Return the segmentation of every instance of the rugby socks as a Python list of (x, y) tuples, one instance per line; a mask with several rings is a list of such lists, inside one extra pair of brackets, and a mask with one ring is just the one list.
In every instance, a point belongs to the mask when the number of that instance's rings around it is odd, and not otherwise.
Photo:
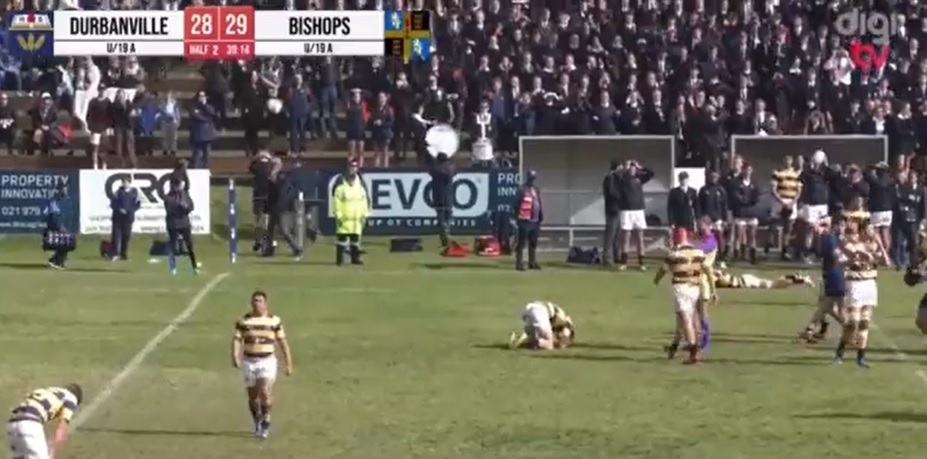
[(857, 351), (857, 355), (856, 360), (858, 365), (864, 367), (868, 367), (867, 361), (866, 358), (866, 349), (858, 349)]
[(828, 330), (829, 326), (829, 322), (825, 319), (822, 319), (820, 324), (820, 328), (819, 329), (818, 334), (823, 337), (827, 335)]
[(690, 344), (687, 348), (689, 355), (689, 359), (685, 363), (693, 364), (698, 362), (698, 358), (699, 346), (695, 344)]
[(175, 249), (172, 244), (168, 243), (168, 261), (169, 269), (171, 273), (176, 273), (177, 267)]
[(710, 326), (709, 322), (707, 318), (702, 318), (701, 323), (702, 335), (700, 341), (700, 347), (703, 349), (708, 349), (710, 342)]
[(667, 354), (667, 359), (673, 359), (678, 351), (680, 344), (680, 338), (674, 338), (669, 345), (664, 348)]
[(271, 416), (270, 414), (272, 406), (271, 402), (266, 402), (261, 404), (262, 417), (261, 420), (262, 428), (266, 431), (270, 426), (271, 420)]
[(249, 400), (249, 410), (251, 414), (254, 424), (257, 425), (262, 419), (263, 415), (261, 411), (261, 407), (259, 401), (255, 400)]
[(842, 360), (844, 356), (846, 344), (842, 336), (839, 342), (835, 352), (835, 359)]
[(645, 266), (644, 256), (643, 253), (639, 253), (637, 259), (638, 259), (638, 263), (641, 267)]

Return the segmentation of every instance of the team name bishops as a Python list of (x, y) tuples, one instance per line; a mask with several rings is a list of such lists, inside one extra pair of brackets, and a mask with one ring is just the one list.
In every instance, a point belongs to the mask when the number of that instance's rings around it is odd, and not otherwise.
[(377, 11), (261, 11), (255, 18), (255, 52), (259, 56), (384, 56), (385, 21), (383, 12)]
[(54, 17), (54, 42), (55, 54), (62, 56), (91, 55), (183, 56), (184, 26), (183, 11), (56, 11)]

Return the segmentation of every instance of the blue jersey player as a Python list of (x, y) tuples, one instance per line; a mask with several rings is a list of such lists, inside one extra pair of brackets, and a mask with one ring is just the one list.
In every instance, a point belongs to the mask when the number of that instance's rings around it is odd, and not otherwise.
[(846, 289), (846, 284), (843, 266), (840, 261), (840, 242), (845, 229), (845, 221), (839, 217), (835, 217), (831, 229), (824, 225), (817, 227), (820, 241), (820, 254), (822, 274), (821, 293), (817, 309), (800, 337), (805, 342), (812, 343), (825, 338), (829, 324), (826, 318), (829, 314), (839, 323), (841, 319), (839, 313), (842, 307)]

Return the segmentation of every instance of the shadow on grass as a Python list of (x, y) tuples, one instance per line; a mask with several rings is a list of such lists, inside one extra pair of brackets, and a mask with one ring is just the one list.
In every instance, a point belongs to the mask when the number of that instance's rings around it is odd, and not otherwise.
[(792, 300), (777, 300), (765, 298), (757, 299), (752, 298), (748, 301), (737, 301), (738, 304), (742, 306), (751, 306), (755, 305), (760, 306), (785, 307), (791, 307), (811, 306), (812, 303), (808, 301)]
[(471, 347), (476, 349), (491, 350), (503, 350), (507, 351), (512, 350), (507, 344), (499, 343), (493, 344), (480, 344), (472, 345)]
[(827, 413), (815, 414), (795, 415), (794, 418), (803, 419), (838, 420), (852, 420), (871, 421), (871, 420), (892, 422), (915, 423), (927, 423), (927, 414), (923, 413), (903, 412), (880, 412), (867, 414), (863, 413)]
[(772, 341), (776, 340), (783, 341), (794, 341), (796, 335), (782, 335), (758, 333), (740, 333), (718, 332), (712, 331), (711, 336), (712, 340), (720, 338), (726, 338), (730, 340), (730, 342), (734, 342), (739, 339), (742, 340), (768, 340)]
[(752, 344), (787, 344), (795, 341), (795, 338), (772, 338), (752, 337), (746, 336), (742, 337), (732, 336), (717, 336), (711, 335), (711, 343), (729, 343)]
[(286, 256), (282, 255), (278, 255), (274, 257), (252, 256), (247, 256), (250, 264), (279, 265), (292, 265), (315, 266), (329, 266), (334, 267), (336, 266), (334, 260), (328, 261), (302, 259), (297, 261), (287, 254)]
[(118, 429), (96, 428), (83, 428), (79, 431), (91, 433), (98, 433), (113, 434), (133, 436), (176, 436), (209, 437), (249, 437), (253, 433), (241, 431), (207, 431), (185, 430), (147, 429)]
[(415, 263), (411, 265), (414, 268), (422, 268), (432, 270), (474, 269), (492, 269), (503, 270), (505, 269), (514, 270), (514, 266), (508, 262), (504, 264), (496, 262), (495, 263), (479, 262), (457, 262), (450, 260), (445, 263)]
[[(652, 357), (632, 357), (624, 355), (603, 354), (572, 353), (568, 352), (562, 353), (538, 353), (532, 357), (565, 360), (620, 362), (653, 363), (665, 362), (671, 364), (682, 363), (682, 352), (677, 359), (671, 360), (667, 359), (663, 353), (656, 351)], [(788, 366), (816, 366), (822, 364), (822, 359), (811, 360), (793, 359), (779, 359), (775, 360), (728, 358), (712, 358), (710, 353), (703, 357), (702, 365), (714, 365), (718, 364), (729, 365)]]
[(649, 346), (645, 345), (631, 345), (616, 343), (588, 342), (581, 342), (579, 343), (574, 343), (570, 348), (575, 349), (610, 350), (636, 351), (641, 352), (651, 352), (660, 351), (661, 346), (657, 345), (653, 345)]
[(605, 269), (602, 265), (594, 264), (584, 264), (570, 263), (563, 261), (549, 261), (543, 264), (549, 267), (560, 269), (567, 269), (582, 270), (597, 271), (605, 273), (613, 272), (617, 272), (615, 269)]
[[(46, 263), (36, 262), (0, 262), (0, 269), (4, 268), (18, 270), (26, 270), (30, 271), (35, 270), (45, 270), (49, 271), (53, 270)], [(65, 271), (94, 273), (105, 273), (126, 274), (130, 272), (128, 271), (99, 268), (78, 267), (76, 268), (71, 267), (66, 269)]]
[(661, 356), (645, 357), (633, 357), (621, 355), (568, 353), (550, 352), (545, 353), (534, 353), (530, 357), (542, 359), (565, 360), (590, 361), (609, 362), (629, 362), (642, 363), (665, 362), (669, 361), (665, 357)]

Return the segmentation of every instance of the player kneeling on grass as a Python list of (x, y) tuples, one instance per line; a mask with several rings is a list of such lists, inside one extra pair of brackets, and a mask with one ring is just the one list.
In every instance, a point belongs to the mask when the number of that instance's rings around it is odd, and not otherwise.
[(677, 228), (673, 233), (674, 246), (654, 278), (654, 284), (658, 285), (664, 276), (670, 274), (672, 281), (672, 288), (676, 317), (676, 330), (673, 340), (670, 345), (666, 347), (668, 358), (674, 358), (682, 340), (685, 339), (687, 349), (689, 353), (689, 359), (684, 363), (693, 364), (698, 363), (700, 345), (697, 339), (697, 324), (698, 320), (697, 305), (701, 296), (701, 280), (703, 275), (713, 268), (707, 264), (705, 253), (690, 243), (688, 231), (682, 228)]
[(254, 426), (255, 437), (266, 439), (269, 435), (272, 404), (273, 386), (276, 379), (278, 363), (276, 355), (278, 348), (283, 355), (286, 375), (291, 375), (293, 368), (291, 354), (284, 330), (282, 320), (268, 311), (267, 296), (263, 291), (255, 291), (251, 297), (251, 311), (237, 322), (232, 345), (232, 358), (234, 367), (242, 369), (245, 383), (247, 388), (248, 403)]
[(549, 350), (569, 347), (575, 341), (575, 326), (572, 320), (563, 309), (551, 302), (535, 301), (527, 304), (521, 317), (524, 324), (524, 329), (522, 333), (515, 332), (511, 334), (509, 344), (511, 348), (528, 348), (540, 350)]
[(814, 283), (809, 276), (800, 274), (791, 274), (782, 276), (776, 279), (766, 279), (750, 274), (734, 274), (728, 271), (726, 265), (722, 262), (718, 267), (714, 269), (715, 283), (716, 287), (720, 289), (781, 289), (799, 285), (814, 287)]
[[(7, 438), (13, 459), (50, 459), (56, 456), (65, 444), (69, 428), (69, 424), (83, 398), (81, 386), (75, 384), (70, 384), (64, 387), (51, 387), (34, 390), (13, 410), (7, 425)], [(46, 442), (45, 424), (57, 419), (51, 446)]]

